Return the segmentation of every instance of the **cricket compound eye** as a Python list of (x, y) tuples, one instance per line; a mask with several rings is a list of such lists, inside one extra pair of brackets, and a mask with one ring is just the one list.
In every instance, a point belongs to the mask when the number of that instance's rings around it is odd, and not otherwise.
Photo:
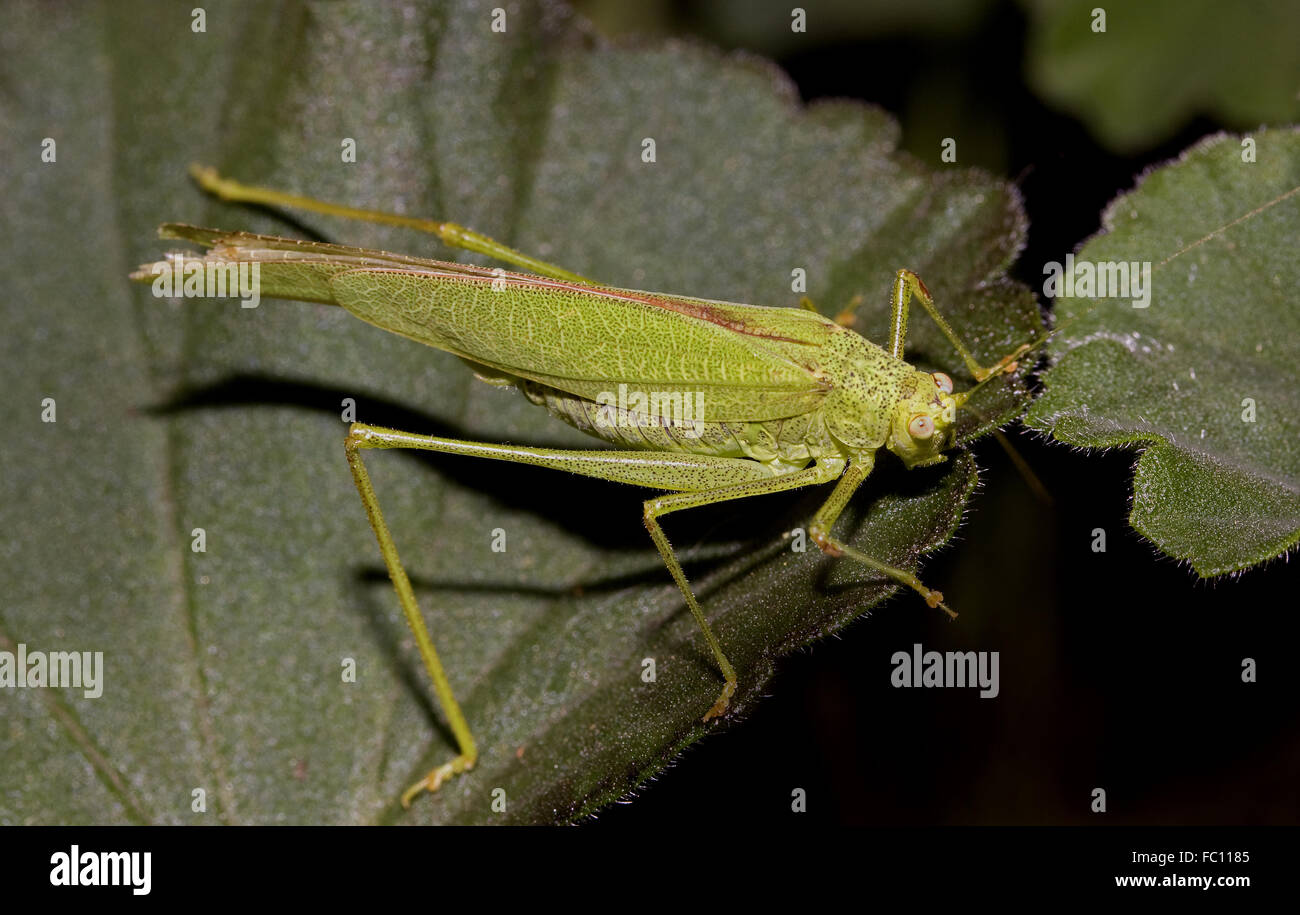
[(942, 392), (950, 394), (953, 392), (953, 383), (951, 377), (941, 372), (935, 372), (933, 377), (937, 386)]
[(927, 439), (931, 437), (935, 430), (934, 422), (930, 416), (923, 414), (918, 414), (911, 418), (908, 425), (908, 431), (911, 436), (916, 439)]

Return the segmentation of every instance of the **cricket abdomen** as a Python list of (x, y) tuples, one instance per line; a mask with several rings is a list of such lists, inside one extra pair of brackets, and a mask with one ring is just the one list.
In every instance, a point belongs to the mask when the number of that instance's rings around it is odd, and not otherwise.
[(804, 414), (782, 419), (757, 422), (708, 422), (691, 419), (689, 401), (672, 402), (671, 409), (638, 411), (628, 408), (629, 397), (625, 392), (621, 403), (617, 392), (610, 392), (610, 403), (597, 403), (536, 382), (521, 379), (516, 383), (527, 397), (557, 418), (620, 449), (663, 451), (752, 459), (783, 472), (804, 467), (819, 455), (814, 442), (818, 439), (819, 413)]
[(691, 418), (688, 399), (682, 403), (680, 412), (655, 410), (653, 404), (623, 403), (629, 395), (609, 392), (609, 403), (599, 403), (529, 379), (515, 381), (528, 398), (568, 424), (623, 449), (664, 451), (752, 459), (780, 473), (803, 468), (815, 459), (849, 457), (883, 448), (890, 431), (892, 416), (905, 382), (916, 369), (847, 328), (838, 328), (816, 353), (816, 372), (827, 384), (826, 394), (817, 409), (782, 418), (753, 421), (698, 421)]

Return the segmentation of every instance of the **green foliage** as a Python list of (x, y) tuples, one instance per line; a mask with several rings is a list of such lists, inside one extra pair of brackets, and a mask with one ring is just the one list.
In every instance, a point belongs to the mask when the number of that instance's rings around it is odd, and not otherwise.
[(1296, 300), (1300, 271), (1294, 248), (1300, 225), (1300, 131), (1276, 130), (1256, 133), (1252, 162), (1240, 138), (1220, 134), (1191, 148), (1177, 161), (1149, 172), (1135, 190), (1116, 199), (1103, 215), (1104, 231), (1081, 247), (1079, 261), (1152, 263), (1151, 305), (1143, 310), (1124, 298), (1058, 298), (1058, 316), (1065, 330), (1051, 345), (1055, 364), (1045, 375), (1046, 392), (1032, 406), (1026, 421), (1063, 442), (1091, 447), (1136, 446), (1143, 450), (1135, 472), (1131, 523), (1168, 555), (1188, 561), (1203, 577), (1231, 573), (1283, 554), (1300, 541), (1300, 311)]
[[(1029, 80), (1042, 97), (1082, 119), (1106, 146), (1119, 151), (1139, 150), (1166, 140), (1195, 115), (1210, 116), (1226, 126), (1248, 129), (1263, 123), (1283, 124), (1300, 120), (1300, 41), (1300, 5), (1293, 3), (1223, 3), (1212, 0), (1149, 0), (1118, 4), (1099, 4), (1091, 0), (1024, 0), (1031, 23), (1026, 55)], [(1094, 31), (1098, 8), (1105, 11), (1105, 32)]]

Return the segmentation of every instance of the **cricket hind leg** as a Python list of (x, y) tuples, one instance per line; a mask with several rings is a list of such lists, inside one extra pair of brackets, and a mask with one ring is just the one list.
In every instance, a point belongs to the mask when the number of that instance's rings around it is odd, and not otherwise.
[(467, 721), (455, 697), (420, 611), (414, 592), (399, 556), (360, 453), (368, 444), (364, 437), (358, 437), (350, 430), (345, 446), (346, 457), (356, 486), (402, 608), (407, 623), (415, 639), (424, 665), (432, 681), (435, 693), (451, 727), (460, 752), (446, 763), (430, 771), (424, 778), (407, 789), (401, 796), (402, 807), (409, 807), (413, 797), (425, 790), (435, 792), (446, 781), (455, 775), (472, 769), (477, 760), (477, 748)]
[(991, 366), (982, 367), (948, 322), (939, 312), (932, 296), (918, 275), (908, 269), (901, 269), (897, 272), (891, 291), (891, 324), (889, 340), (891, 354), (899, 359), (903, 358), (910, 302), (915, 298), (954, 347), (977, 382), (982, 382), (1000, 373), (1014, 371), (1017, 367), (1017, 359), (1031, 348), (1031, 344), (1024, 344)]
[[(404, 807), (422, 790), (435, 791), (450, 778), (473, 767), (478, 753), (466, 719), (455, 699), (425, 623), (360, 454), (367, 449), (413, 449), (500, 460), (569, 471), (591, 477), (676, 491), (687, 496), (667, 495), (646, 502), (646, 524), (673, 577), (684, 595), (727, 684), (705, 720), (722, 712), (735, 689), (735, 673), (715, 637), (656, 518), (683, 508), (830, 481), (838, 471), (821, 465), (777, 478), (757, 462), (745, 459), (663, 452), (596, 450), (564, 450), (468, 441), (413, 433), (355, 423), (350, 427), (345, 447), (348, 463), (408, 624), (414, 635), (425, 667), (461, 752), (408, 789), (401, 797)], [(729, 486), (717, 486), (719, 480), (737, 481)]]
[(565, 281), (596, 285), (593, 281), (561, 267), (520, 252), (488, 236), (458, 224), (336, 204), (269, 188), (246, 185), (222, 176), (212, 167), (192, 165), (189, 171), (200, 187), (223, 200), (268, 206), (301, 209), (333, 216), (413, 229), (436, 236), (446, 245), (482, 254), (513, 265), (527, 272)]
[(852, 462), (844, 472), (831, 494), (816, 514), (809, 527), (810, 536), (822, 551), (832, 556), (846, 556), (882, 573), (919, 594), (930, 607), (943, 609), (952, 619), (958, 615), (943, 603), (943, 594), (924, 585), (914, 574), (879, 561), (852, 547), (832, 535), (833, 526), (854, 493), (868, 477), (874, 465), (874, 461), (869, 459)]

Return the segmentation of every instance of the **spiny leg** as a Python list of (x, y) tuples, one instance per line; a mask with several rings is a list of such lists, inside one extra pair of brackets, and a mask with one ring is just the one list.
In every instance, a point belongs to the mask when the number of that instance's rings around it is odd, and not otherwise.
[(943, 603), (943, 593), (927, 588), (911, 573), (886, 564), (867, 555), (832, 536), (832, 528), (853, 494), (868, 477), (874, 465), (873, 459), (853, 461), (840, 478), (831, 494), (816, 514), (809, 528), (810, 535), (822, 550), (831, 556), (847, 556), (881, 572), (898, 582), (914, 590), (924, 598), (929, 606), (941, 608), (953, 618), (957, 615)]
[(961, 357), (977, 382), (981, 382), (999, 373), (1016, 370), (1018, 357), (1030, 349), (1030, 344), (1025, 344), (990, 367), (981, 366), (950, 325), (939, 312), (931, 295), (917, 274), (901, 268), (897, 273), (891, 292), (891, 312), (890, 351), (896, 358), (903, 359), (910, 301), (914, 295)]
[(843, 462), (824, 462), (803, 470), (762, 480), (741, 483), (700, 491), (666, 495), (645, 501), (643, 519), (663, 559), (701, 629), (726, 681), (722, 692), (713, 706), (704, 716), (704, 722), (724, 714), (737, 685), (735, 672), (714, 635), (658, 519), (673, 512), (738, 499), (773, 493), (828, 482), (838, 475)]
[(565, 281), (595, 284), (587, 278), (513, 249), (483, 234), (457, 224), (335, 204), (268, 188), (246, 185), (231, 179), (221, 177), (215, 169), (195, 164), (190, 166), (190, 174), (203, 189), (224, 200), (268, 206), (302, 209), (333, 216), (409, 228), (435, 235), (447, 245), (483, 254), (517, 266), (525, 271)]

